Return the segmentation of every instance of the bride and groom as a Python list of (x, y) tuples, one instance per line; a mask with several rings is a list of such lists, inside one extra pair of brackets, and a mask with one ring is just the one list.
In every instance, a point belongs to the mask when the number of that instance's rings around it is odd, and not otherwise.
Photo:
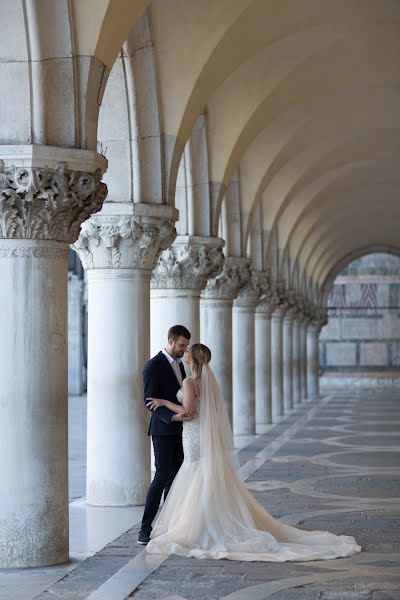
[[(153, 442), (156, 472), (148, 493), (138, 543), (147, 545), (147, 552), (173, 554), (188, 557), (250, 561), (302, 561), (328, 559), (349, 556), (362, 550), (353, 538), (319, 531), (308, 532), (280, 523), (265, 511), (240, 479), (238, 459), (234, 450), (232, 432), (223, 397), (210, 366), (211, 350), (201, 343), (190, 345), (190, 332), (178, 324), (169, 330), (167, 347), (145, 365), (143, 373), (145, 403), (152, 413), (149, 431)], [(164, 504), (152, 530), (152, 526), (164, 492)], [(186, 377), (181, 358), (190, 369), (191, 377)]]

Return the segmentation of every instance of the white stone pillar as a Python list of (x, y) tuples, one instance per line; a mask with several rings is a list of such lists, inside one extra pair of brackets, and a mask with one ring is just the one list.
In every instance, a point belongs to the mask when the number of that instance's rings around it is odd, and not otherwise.
[(88, 274), (88, 404), (87, 427), (87, 503), (100, 506), (143, 505), (150, 482), (150, 443), (147, 435), (148, 413), (143, 404), (142, 369), (150, 354), (150, 276), (160, 251), (171, 243), (175, 236), (174, 222), (178, 212), (171, 207), (141, 204), (131, 205), (132, 214), (110, 214), (114, 207), (108, 207), (108, 213), (93, 217), (83, 225), (78, 242), (74, 245)]
[(293, 375), (294, 371), (293, 366), (293, 334), (294, 312), (293, 308), (287, 311), (283, 319), (283, 385), (284, 407), (284, 411), (285, 413), (291, 410), (294, 406)]
[(283, 320), (286, 309), (286, 305), (281, 303), (277, 305), (272, 314), (271, 323), (271, 358), (272, 362), (271, 369), (272, 407), (272, 413), (273, 421), (284, 414), (283, 364)]
[(234, 302), (233, 311), (233, 349), (232, 353), (233, 357), (232, 363), (233, 373), (233, 431), (235, 435), (255, 434), (255, 338), (254, 334), (255, 328), (255, 309), (259, 301), (260, 293), (258, 275), (254, 271), (248, 284), (241, 289), (238, 296)]
[(300, 348), (301, 344), (300, 339), (300, 329), (301, 325), (298, 314), (297, 312), (293, 322), (292, 330), (293, 334), (293, 401), (294, 405), (300, 404), (302, 399), (301, 388), (301, 378), (300, 355)]
[(300, 325), (300, 365), (301, 387), (301, 397), (302, 401), (307, 400), (307, 330), (309, 318), (308, 314), (303, 313), (301, 318)]
[(185, 326), (191, 332), (191, 343), (200, 342), (200, 295), (205, 286), (209, 277), (213, 277), (221, 272), (224, 260), (222, 252), (224, 241), (218, 238), (191, 236), (178, 236), (173, 245), (162, 253), (152, 274), (151, 285), (151, 355), (155, 354), (165, 346), (168, 329), (173, 325), (180, 324)]
[(268, 424), (272, 422), (272, 401), (271, 378), (271, 318), (273, 307), (267, 298), (258, 303), (255, 313), (255, 387), (256, 409), (256, 425)]
[(191, 343), (195, 343), (200, 342), (200, 298), (201, 290), (195, 289), (151, 289), (151, 357), (164, 348), (167, 341), (167, 332), (172, 325), (179, 324), (184, 326), (191, 332)]
[(247, 259), (227, 257), (221, 274), (208, 280), (206, 288), (202, 292), (200, 307), (200, 341), (210, 347), (212, 354), (212, 367), (226, 403), (229, 416), (232, 424), (232, 400), (233, 396), (232, 379), (232, 314), (233, 300), (240, 288), (248, 282), (250, 275)]
[(5, 160), (0, 165), (0, 301), (0, 471), (2, 480), (0, 498), (0, 568), (34, 567), (58, 564), (68, 561), (68, 454), (67, 309), (67, 261), (70, 242), (75, 241), (82, 221), (101, 207), (106, 195), (106, 186), (100, 182), (100, 172), (92, 174), (99, 167), (105, 168), (105, 161), (95, 153), (57, 148), (26, 146), (0, 147), (0, 156)]
[(307, 397), (310, 399), (314, 399), (319, 397), (319, 339), (320, 325), (318, 320), (313, 320), (308, 324), (307, 333)]
[(68, 277), (68, 395), (82, 395), (83, 344), (83, 282), (76, 274), (69, 274)]

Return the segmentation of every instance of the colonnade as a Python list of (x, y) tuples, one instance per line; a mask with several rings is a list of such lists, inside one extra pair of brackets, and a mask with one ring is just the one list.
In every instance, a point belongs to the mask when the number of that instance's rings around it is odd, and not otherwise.
[(256, 433), (257, 426), (275, 421), (300, 402), (318, 395), (318, 334), (324, 321), (322, 311), (271, 279), (270, 272), (252, 270), (250, 260), (241, 256), (223, 256), (224, 240), (214, 237), (176, 236), (177, 210), (171, 206), (150, 204), (105, 204), (101, 212), (85, 220), (100, 209), (107, 191), (100, 180), (103, 163), (95, 152), (64, 150), (64, 165), (57, 167), (52, 151), (42, 146), (46, 167), (6, 166), (3, 170), (3, 217), (0, 244), (0, 266), (2, 286), (2, 343), (0, 347), (1, 401), (6, 408), (0, 426), (0, 468), (9, 489), (1, 500), (0, 539), (0, 566), (5, 567), (39, 566), (65, 562), (68, 558), (67, 380), (67, 258), (69, 243), (77, 251), (88, 276), (88, 382), (87, 503), (100, 506), (143, 505), (150, 480), (150, 454), (141, 378), (142, 367), (151, 354), (163, 347), (168, 326), (180, 322), (191, 330), (193, 343), (200, 340), (212, 348), (214, 371), (225, 396), (235, 435)]

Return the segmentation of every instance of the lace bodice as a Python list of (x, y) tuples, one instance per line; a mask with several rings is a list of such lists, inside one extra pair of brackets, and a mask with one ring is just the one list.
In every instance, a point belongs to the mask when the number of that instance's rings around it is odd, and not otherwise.
[[(196, 463), (200, 460), (200, 420), (199, 416), (200, 412), (200, 398), (196, 397), (197, 404), (196, 415), (192, 420), (183, 422), (183, 436), (182, 438), (184, 454), (184, 463), (188, 465)], [(177, 393), (177, 399), (182, 405), (183, 401), (183, 392), (182, 388)]]

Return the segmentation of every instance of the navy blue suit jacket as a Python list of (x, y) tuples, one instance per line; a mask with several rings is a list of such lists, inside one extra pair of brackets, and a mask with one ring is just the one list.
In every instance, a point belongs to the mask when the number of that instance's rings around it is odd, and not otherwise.
[[(144, 401), (146, 406), (146, 398), (151, 397), (168, 400), (179, 405), (176, 395), (180, 387), (179, 383), (171, 366), (164, 354), (160, 351), (157, 355), (148, 361), (144, 366), (143, 373)], [(171, 422), (174, 412), (165, 407), (160, 407), (155, 411), (151, 411), (151, 418), (148, 435), (165, 436), (182, 435), (182, 422)], [(186, 376), (185, 371), (182, 363), (180, 363), (180, 367), (182, 375), (182, 381)]]

